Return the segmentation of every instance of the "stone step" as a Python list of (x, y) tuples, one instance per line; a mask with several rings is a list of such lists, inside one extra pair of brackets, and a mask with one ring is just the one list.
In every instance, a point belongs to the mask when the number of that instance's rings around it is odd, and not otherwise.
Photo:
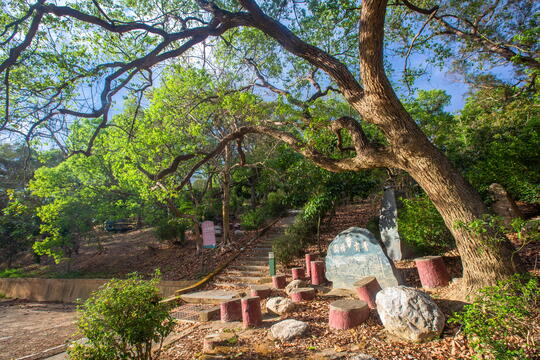
[(267, 273), (269, 270), (268, 264), (262, 265), (245, 265), (240, 263), (240, 264), (233, 265), (228, 268), (233, 270), (240, 271), (249, 271), (247, 272), (254, 271), (259, 271), (265, 273)]
[(242, 276), (255, 277), (268, 276), (268, 271), (269, 270), (265, 269), (267, 271), (250, 271), (229, 269), (224, 272), (224, 275), (229, 276)]
[(180, 295), (180, 298), (186, 302), (190, 303), (207, 304), (219, 304), (223, 301), (230, 300), (241, 297), (242, 293), (235, 291), (211, 290), (189, 293)]
[(250, 265), (256, 265), (261, 266), (268, 265), (268, 258), (257, 258), (251, 257), (253, 258), (243, 258), (239, 259), (239, 262), (243, 264)]
[(219, 282), (245, 283), (256, 284), (262, 284), (267, 283), (272, 281), (271, 277), (243, 276), (226, 276), (225, 274), (217, 277), (216, 280)]
[(218, 281), (213, 284), (217, 287), (231, 289), (247, 289), (254, 284), (235, 283), (233, 282), (220, 282)]

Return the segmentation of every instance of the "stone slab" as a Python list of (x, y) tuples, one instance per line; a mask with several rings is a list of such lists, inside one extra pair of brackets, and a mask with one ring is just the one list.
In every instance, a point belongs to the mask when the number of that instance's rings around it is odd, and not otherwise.
[(385, 254), (381, 246), (372, 233), (367, 229), (355, 227), (351, 227), (337, 235), (335, 239), (329, 245), (326, 258), (326, 276), (328, 280), (332, 281), (334, 288), (341, 288), (354, 290), (354, 283), (359, 280), (368, 276), (375, 276), (382, 288), (399, 285), (399, 275), (392, 263)]
[(202, 310), (199, 314), (199, 321), (204, 322), (206, 322), (214, 320), (218, 320), (220, 317), (220, 308), (219, 306), (206, 310)]
[(217, 290), (206, 290), (208, 291), (203, 291), (184, 294), (179, 297), (186, 302), (190, 303), (213, 304), (220, 304), (221, 302), (230, 300), (241, 297), (242, 293), (237, 291)]
[(393, 260), (402, 260), (403, 256), (400, 236), (398, 232), (397, 215), (397, 207), (394, 190), (392, 187), (385, 187), (381, 207), (379, 222), (379, 224), (381, 239), (386, 248), (388, 257)]

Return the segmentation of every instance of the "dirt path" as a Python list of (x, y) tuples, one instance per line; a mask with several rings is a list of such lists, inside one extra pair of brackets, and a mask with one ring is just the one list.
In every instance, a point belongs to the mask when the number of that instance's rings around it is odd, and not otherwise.
[(72, 339), (76, 329), (74, 323), (76, 316), (74, 305), (51, 303), (39, 303), (17, 300), (0, 302), (0, 350), (0, 360), (6, 360), (24, 358), (24, 360), (32, 360), (53, 355), (63, 350), (63, 346), (67, 340)]

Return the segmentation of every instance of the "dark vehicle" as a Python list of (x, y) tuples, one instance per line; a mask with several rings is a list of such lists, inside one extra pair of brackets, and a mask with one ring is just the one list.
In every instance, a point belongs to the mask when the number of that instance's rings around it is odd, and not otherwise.
[(104, 230), (110, 232), (127, 232), (136, 229), (137, 225), (137, 223), (129, 220), (123, 219), (119, 219), (121, 220), (109, 220), (104, 222)]

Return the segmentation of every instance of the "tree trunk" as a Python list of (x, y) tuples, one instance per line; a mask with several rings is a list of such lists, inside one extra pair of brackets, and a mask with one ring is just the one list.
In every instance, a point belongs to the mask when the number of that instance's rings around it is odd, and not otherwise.
[(224, 167), (222, 173), (223, 190), (222, 211), (223, 223), (222, 221), (223, 231), (223, 244), (229, 244), (231, 239), (230, 230), (230, 185), (231, 181), (230, 176), (230, 166), (231, 158), (230, 147), (228, 144), (224, 149), (225, 156), (224, 159)]
[(459, 173), (452, 165), (448, 159), (432, 146), (430, 150), (426, 148), (423, 158), (416, 161), (411, 161), (407, 170), (425, 191), (443, 218), (446, 225), (453, 235), (463, 264), (465, 284), (474, 287), (490, 285), (501, 279), (521, 270), (521, 264), (518, 257), (511, 258), (515, 250), (509, 241), (505, 238), (493, 238), (489, 231), (483, 234), (475, 234), (457, 224), (468, 224), (480, 218), (489, 212), (478, 193)]

